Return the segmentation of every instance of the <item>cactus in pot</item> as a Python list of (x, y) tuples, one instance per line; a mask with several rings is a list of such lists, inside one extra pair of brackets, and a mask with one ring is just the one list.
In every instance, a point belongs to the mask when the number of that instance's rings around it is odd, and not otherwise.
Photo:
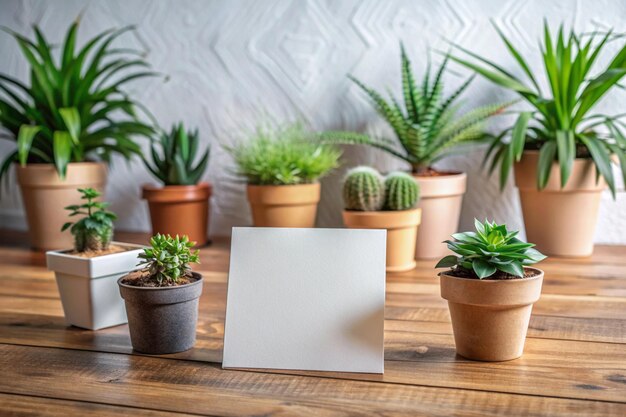
[(401, 172), (392, 172), (384, 178), (378, 171), (370, 167), (363, 166), (354, 168), (348, 172), (344, 181), (343, 192), (345, 207), (343, 214), (344, 224), (351, 228), (371, 228), (387, 230), (387, 271), (396, 272), (409, 270), (415, 268), (415, 247), (418, 227), (421, 219), (421, 209), (415, 207), (419, 199), (419, 186), (416, 180), (408, 174)]

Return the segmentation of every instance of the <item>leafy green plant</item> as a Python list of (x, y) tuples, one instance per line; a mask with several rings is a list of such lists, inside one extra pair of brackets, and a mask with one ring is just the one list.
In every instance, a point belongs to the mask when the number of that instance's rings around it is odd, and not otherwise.
[(300, 122), (277, 127), (265, 126), (259, 126), (253, 136), (247, 141), (238, 143), (225, 149), (232, 155), (238, 167), (238, 173), (247, 179), (249, 184), (258, 185), (289, 185), (311, 183), (316, 181), (338, 166), (340, 152), (332, 146), (321, 144), (314, 140), (316, 135), (306, 130)]
[(385, 202), (383, 208), (385, 210), (399, 211), (400, 210), (408, 210), (414, 208), (419, 199), (419, 185), (413, 177), (407, 173), (403, 172), (392, 172), (386, 176), (384, 184), (385, 186)]
[[(520, 160), (524, 150), (540, 150), (537, 175), (537, 187), (542, 190), (548, 182), (552, 164), (557, 159), (560, 170), (560, 183), (563, 188), (569, 179), (575, 157), (592, 158), (599, 174), (605, 179), (611, 191), (615, 197), (615, 181), (611, 166), (611, 155), (615, 155), (620, 162), (622, 172), (626, 180), (626, 138), (623, 132), (624, 122), (620, 120), (623, 115), (609, 116), (590, 112), (594, 107), (626, 74), (626, 45), (621, 46), (605, 68), (592, 74), (592, 68), (608, 43), (614, 38), (611, 31), (605, 34), (594, 33), (578, 36), (572, 31), (566, 36), (561, 25), (557, 35), (553, 38), (548, 25), (545, 21), (543, 41), (541, 45), (544, 71), (548, 82), (549, 92), (545, 94), (538, 81), (538, 77), (509, 39), (496, 27), (497, 32), (528, 81), (524, 81), (500, 66), (466, 49), (456, 46), (462, 51), (481, 63), (475, 63), (452, 55), (452, 59), (497, 84), (516, 93), (532, 106), (532, 110), (520, 112), (515, 124), (493, 139), (485, 160), (491, 159), (490, 173), (500, 164), (500, 186), (504, 187), (513, 163)], [(602, 126), (606, 132), (598, 131)]]
[(67, 222), (62, 227), (62, 232), (70, 228), (70, 231), (74, 237), (75, 244), (74, 244), (76, 252), (107, 250), (110, 244), (113, 236), (113, 222), (117, 217), (115, 214), (107, 210), (109, 203), (105, 202), (95, 201), (102, 194), (93, 188), (77, 189), (82, 194), (80, 199), (87, 200), (85, 204), (67, 206), (65, 209), (70, 211), (69, 217), (80, 215), (85, 216), (76, 222)]
[(187, 236), (174, 236), (157, 234), (150, 239), (150, 247), (146, 248), (137, 256), (142, 260), (137, 266), (144, 266), (143, 270), (148, 272), (150, 278), (157, 282), (159, 286), (174, 285), (179, 282), (181, 277), (190, 276), (190, 263), (199, 263), (199, 249), (192, 253), (191, 249), (195, 244), (195, 242), (190, 242)]
[(384, 180), (381, 174), (373, 168), (365, 166), (359, 166), (348, 171), (344, 180), (343, 189), (343, 197), (346, 210), (365, 211), (374, 211), (381, 210), (385, 201), (385, 189)]
[(195, 166), (193, 164), (196, 159), (199, 143), (198, 130), (190, 131), (186, 131), (181, 121), (172, 127), (170, 132), (162, 132), (157, 141), (153, 142), (151, 149), (152, 163), (144, 158), (145, 165), (151, 173), (165, 185), (194, 185), (199, 182), (207, 167), (210, 153), (210, 148), (207, 149)]
[(0, 168), (0, 179), (15, 160), (22, 165), (30, 163), (45, 163), (54, 164), (60, 176), (64, 178), (68, 163), (85, 161), (89, 158), (100, 158), (108, 162), (112, 153), (118, 153), (127, 158), (140, 153), (140, 148), (130, 137), (137, 135), (150, 136), (154, 132), (151, 127), (139, 121), (134, 109), (137, 104), (120, 89), (126, 82), (156, 74), (143, 68), (148, 66), (144, 60), (136, 56), (139, 52), (129, 49), (113, 48), (110, 43), (133, 27), (106, 31), (89, 40), (80, 50), (76, 48), (78, 25), (78, 20), (69, 27), (57, 59), (53, 57), (54, 48), (35, 25), (35, 39), (31, 40), (11, 31), (30, 67), (30, 85), (25, 84), (5, 74), (0, 74), (0, 137), (16, 143), (17, 149), (6, 157)]
[(445, 241), (449, 249), (460, 256), (450, 255), (442, 258), (434, 268), (452, 267), (467, 275), (481, 279), (489, 277), (496, 279), (500, 276), (508, 274), (517, 277), (524, 277), (524, 271), (523, 266), (535, 264), (547, 257), (542, 254), (534, 248), (534, 244), (524, 242), (516, 238), (518, 232), (509, 232), (505, 225), (498, 225), (494, 222), (485, 221), (485, 224), (475, 219), (475, 231), (452, 234), (454, 241)]
[(327, 143), (356, 144), (368, 145), (382, 150), (411, 164), (414, 173), (422, 173), (429, 170), (435, 162), (456, 151), (460, 150), (460, 146), (485, 140), (488, 136), (484, 131), (485, 123), (488, 118), (502, 112), (509, 104), (489, 105), (477, 108), (459, 116), (458, 112), (459, 106), (458, 100), (473, 79), (469, 79), (448, 97), (443, 96), (443, 76), (446, 70), (447, 58), (432, 77), (429, 63), (426, 74), (420, 86), (416, 84), (409, 59), (401, 44), (402, 87), (404, 108), (392, 95), (389, 102), (379, 93), (365, 85), (354, 77), (349, 76), (369, 97), (378, 112), (394, 130), (400, 148), (391, 140), (380, 138), (373, 138), (367, 135), (353, 132), (325, 132), (321, 134), (322, 141)]

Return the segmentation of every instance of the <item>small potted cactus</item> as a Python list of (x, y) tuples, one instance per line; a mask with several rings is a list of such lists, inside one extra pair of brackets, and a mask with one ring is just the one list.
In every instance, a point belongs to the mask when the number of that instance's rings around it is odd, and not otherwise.
[(150, 239), (150, 247), (144, 249), (139, 256), (142, 268), (129, 273), (118, 280), (119, 290), (126, 306), (132, 346), (135, 351), (151, 354), (163, 354), (179, 352), (190, 349), (195, 344), (198, 313), (198, 300), (202, 291), (202, 275), (191, 271), (189, 263), (199, 263), (199, 251), (192, 252), (191, 248), (196, 244), (185, 237), (174, 237), (157, 234)]
[(198, 130), (192, 131), (186, 131), (182, 123), (173, 126), (169, 133), (163, 131), (158, 140), (153, 143), (151, 149), (152, 162), (144, 158), (145, 167), (161, 182), (163, 186), (144, 185), (142, 189), (143, 198), (148, 201), (153, 234), (186, 235), (199, 246), (207, 245), (208, 240), (209, 200), (211, 193), (211, 185), (207, 182), (201, 182), (202, 177), (206, 171), (209, 159), (210, 149), (208, 148), (194, 166), (199, 145)]
[(115, 214), (107, 210), (108, 203), (97, 201), (101, 194), (93, 188), (77, 189), (85, 203), (66, 207), (70, 212), (69, 217), (84, 216), (75, 222), (68, 222), (63, 225), (62, 231), (70, 230), (74, 240), (74, 248), (70, 250), (48, 251), (46, 255), (48, 269), (54, 271), (64, 311), (66, 321), (69, 325), (94, 330), (127, 323), (125, 308), (116, 286), (117, 279), (132, 270), (136, 265), (142, 246), (116, 242), (112, 242)]
[(436, 268), (449, 267), (447, 271), (440, 273), (441, 296), (448, 301), (455, 339), (457, 354), (470, 359), (485, 361), (503, 361), (515, 359), (522, 355), (533, 304), (539, 299), (544, 275), (543, 271), (528, 266), (547, 258), (534, 248), (534, 244), (517, 239), (518, 232), (509, 232), (505, 226), (486, 221), (482, 223), (475, 219), (475, 231), (453, 234), (453, 241), (446, 241), (448, 248), (457, 254), (447, 256), (440, 260)]
[(421, 209), (415, 208), (419, 199), (419, 185), (411, 175), (403, 172), (393, 172), (384, 177), (376, 170), (370, 167), (360, 166), (349, 171), (344, 181), (343, 192), (345, 207), (343, 214), (344, 224), (350, 228), (379, 229), (387, 229), (387, 237), (386, 268), (388, 272), (398, 272), (410, 270), (416, 267), (415, 255), (416, 237), (421, 218)]

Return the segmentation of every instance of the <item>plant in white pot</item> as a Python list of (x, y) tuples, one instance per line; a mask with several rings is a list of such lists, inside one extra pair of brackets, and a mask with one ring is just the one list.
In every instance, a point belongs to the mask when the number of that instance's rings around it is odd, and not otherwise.
[(339, 165), (340, 152), (331, 146), (315, 142), (316, 135), (309, 131), (300, 123), (292, 123), (281, 126), (259, 126), (254, 134), (247, 140), (225, 148), (236, 162), (239, 175), (247, 180), (247, 195), (251, 208), (254, 225), (258, 227), (314, 227), (316, 218), (317, 208), (321, 193), (320, 179)]
[(431, 77), (430, 65), (422, 82), (417, 86), (406, 51), (401, 46), (401, 63), (403, 100), (386, 100), (383, 95), (368, 87), (355, 78), (350, 77), (368, 96), (376, 109), (394, 131), (397, 141), (374, 137), (354, 132), (325, 132), (320, 135), (324, 143), (357, 144), (367, 145), (379, 149), (411, 164), (412, 174), (420, 184), (421, 198), (418, 207), (422, 209), (422, 222), (417, 234), (416, 255), (418, 259), (436, 259), (449, 252), (438, 244), (457, 230), (466, 183), (466, 173), (437, 170), (433, 164), (452, 154), (467, 150), (468, 145), (483, 141), (490, 136), (484, 130), (486, 121), (491, 117), (501, 113), (508, 104), (495, 104), (476, 108), (461, 115), (458, 114), (459, 105), (458, 100), (471, 82), (471, 78), (448, 96), (443, 95), (443, 77), (446, 72), (447, 60), (443, 62), (436, 73)]
[(457, 353), (466, 358), (485, 361), (503, 361), (517, 358), (522, 355), (533, 304), (539, 299), (544, 275), (543, 271), (528, 266), (547, 258), (535, 249), (534, 245), (517, 239), (518, 232), (509, 232), (505, 226), (486, 221), (482, 223), (475, 219), (475, 231), (453, 234), (453, 241), (446, 241), (448, 248), (457, 254), (447, 256), (440, 260), (436, 268), (449, 267), (448, 271), (440, 273), (441, 296), (448, 301)]
[(48, 41), (36, 25), (34, 41), (12, 32), (30, 67), (29, 85), (5, 74), (0, 74), (0, 138), (15, 142), (17, 148), (7, 155), (0, 166), (0, 178), (7, 175), (9, 168), (15, 166), (29, 227), (32, 248), (43, 250), (71, 246), (71, 236), (60, 232), (65, 216), (63, 207), (78, 203), (80, 198), (77, 188), (93, 188), (103, 192), (107, 174), (106, 162), (116, 153), (128, 158), (140, 152), (140, 148), (132, 139), (137, 135), (149, 137), (153, 132), (152, 128), (138, 120), (134, 109), (136, 104), (121, 88), (127, 82), (155, 74), (145, 69), (147, 65), (137, 52), (127, 48), (119, 49), (113, 47), (112, 42), (133, 27), (103, 32), (91, 39), (80, 48), (76, 46), (79, 23), (75, 22), (70, 26), (62, 45), (57, 47)]
[[(498, 30), (500, 36), (528, 81), (507, 72), (500, 66), (461, 48), (482, 63), (476, 63), (456, 57), (452, 59), (499, 85), (516, 93), (530, 105), (531, 109), (520, 111), (516, 123), (494, 138), (484, 161), (490, 160), (490, 173), (500, 164), (500, 187), (504, 188), (512, 167), (515, 174), (515, 182), (519, 190), (527, 238), (536, 243), (538, 248), (549, 255), (562, 256), (590, 256), (593, 251), (593, 241), (601, 196), (607, 185), (615, 198), (616, 181), (612, 168), (612, 163), (620, 163), (622, 175), (626, 181), (626, 145), (624, 114), (608, 115), (594, 110), (597, 103), (617, 86), (626, 73), (626, 45), (621, 45), (609, 61), (601, 55), (611, 41), (622, 37), (611, 32), (577, 35), (572, 31), (565, 35), (562, 26), (555, 37), (550, 33), (549, 26), (545, 22), (542, 49), (543, 66), (547, 76), (548, 92), (540, 87), (538, 74), (534, 74), (527, 62), (506, 37)], [(600, 60), (608, 63), (602, 70), (594, 71), (595, 63)]]
[(345, 204), (343, 215), (344, 224), (350, 228), (375, 229), (387, 229), (386, 252), (386, 271), (391, 272), (401, 272), (414, 269), (416, 265), (415, 256), (416, 237), (421, 218), (421, 209), (416, 207), (419, 200), (419, 186), (415, 179), (407, 173), (401, 172), (391, 172), (384, 178), (376, 169), (366, 166), (352, 168), (347, 174), (343, 186), (343, 196)]
[(168, 354), (187, 350), (195, 345), (199, 298), (202, 292), (202, 275), (191, 271), (190, 263), (199, 263), (199, 250), (192, 252), (191, 248), (196, 244), (185, 237), (174, 237), (157, 234), (150, 239), (150, 247), (144, 249), (140, 255), (142, 268), (125, 275), (118, 280), (119, 290), (124, 299), (127, 310), (131, 342), (134, 350), (150, 354)]
[(46, 255), (48, 269), (54, 271), (67, 323), (78, 327), (95, 330), (127, 323), (125, 308), (116, 284), (118, 278), (132, 270), (137, 263), (139, 255), (143, 246), (125, 243), (113, 242), (113, 221), (116, 217), (114, 213), (106, 210), (108, 203), (96, 201), (100, 194), (96, 189), (78, 189), (85, 203), (66, 207), (71, 212), (69, 216), (84, 216), (77, 221), (64, 223), (63, 230), (70, 229), (74, 239), (74, 249), (70, 250), (49, 251)]

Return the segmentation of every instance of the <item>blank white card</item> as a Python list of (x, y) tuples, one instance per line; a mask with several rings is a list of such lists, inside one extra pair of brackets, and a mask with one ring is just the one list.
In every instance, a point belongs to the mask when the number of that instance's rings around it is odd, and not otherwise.
[(384, 371), (384, 322), (386, 230), (334, 229), (261, 228), (233, 228), (231, 250), (224, 342), (223, 368), (261, 368), (380, 373)]

